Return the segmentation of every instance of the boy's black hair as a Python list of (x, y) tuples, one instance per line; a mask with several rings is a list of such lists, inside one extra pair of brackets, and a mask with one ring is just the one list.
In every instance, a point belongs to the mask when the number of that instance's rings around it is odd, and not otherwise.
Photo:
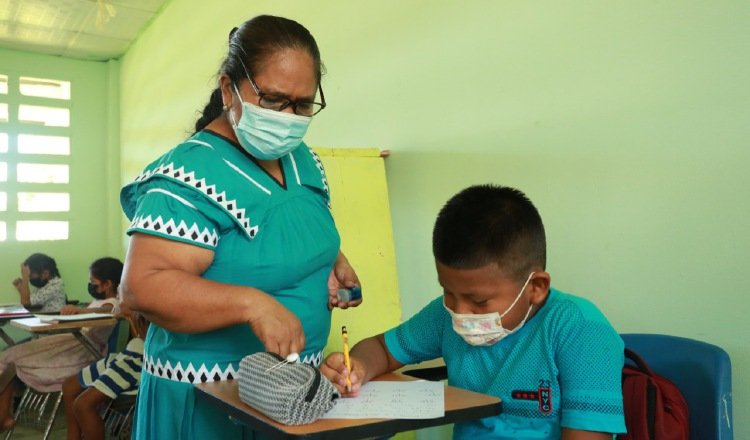
[(535, 268), (546, 268), (546, 241), (544, 227), (540, 215), (530, 200), (518, 189), (496, 185), (487, 184), (468, 187), (452, 197), (443, 207), (438, 215), (433, 232), (433, 254), (437, 261), (452, 268), (467, 269), (475, 269), (494, 262), (509, 275), (515, 278), (525, 278)]
[(92, 275), (99, 280), (104, 281), (111, 281), (115, 287), (119, 286), (123, 269), (123, 263), (118, 259), (110, 257), (105, 257), (96, 260), (91, 265), (89, 269)]
[(55, 260), (51, 257), (45, 254), (39, 253), (35, 253), (28, 257), (24, 262), (29, 268), (32, 273), (40, 273), (45, 270), (49, 270), (51, 277), (60, 277), (60, 273), (57, 267)]

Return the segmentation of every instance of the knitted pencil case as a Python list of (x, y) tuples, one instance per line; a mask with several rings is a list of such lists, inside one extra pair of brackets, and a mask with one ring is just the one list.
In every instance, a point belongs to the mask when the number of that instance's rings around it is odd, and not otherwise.
[(317, 368), (303, 363), (285, 363), (285, 359), (274, 353), (259, 352), (244, 357), (239, 364), (239, 394), (241, 400), (278, 422), (288, 425), (298, 425), (310, 423), (318, 419), (333, 407), (340, 396), (339, 392), (329, 380), (323, 376)]

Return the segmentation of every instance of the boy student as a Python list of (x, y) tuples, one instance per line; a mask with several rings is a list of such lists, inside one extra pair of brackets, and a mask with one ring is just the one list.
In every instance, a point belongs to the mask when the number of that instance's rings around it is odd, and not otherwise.
[(447, 367), (449, 385), (500, 397), (504, 403), (501, 415), (454, 425), (454, 439), (611, 439), (613, 433), (625, 432), (621, 386), (621, 371), (624, 361), (622, 340), (603, 315), (590, 301), (550, 288), (550, 275), (545, 271), (546, 257), (545, 231), (539, 213), (527, 197), (517, 189), (491, 185), (468, 187), (450, 199), (439, 213), (433, 232), (433, 253), (443, 294), (410, 319), (385, 333), (361, 341), (351, 349), (351, 391), (346, 393), (346, 370), (341, 352), (330, 354), (320, 370), (347, 396), (356, 396), (361, 386), (374, 377), (405, 365), (442, 357)]

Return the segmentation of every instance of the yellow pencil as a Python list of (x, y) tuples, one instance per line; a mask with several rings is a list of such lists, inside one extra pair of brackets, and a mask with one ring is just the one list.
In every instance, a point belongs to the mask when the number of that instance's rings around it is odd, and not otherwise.
[(348, 335), (347, 331), (346, 326), (342, 326), (343, 347), (344, 353), (344, 359), (345, 365), (348, 370), (346, 380), (346, 388), (347, 392), (351, 392), (351, 383), (350, 378), (351, 370), (351, 366), (349, 354)]

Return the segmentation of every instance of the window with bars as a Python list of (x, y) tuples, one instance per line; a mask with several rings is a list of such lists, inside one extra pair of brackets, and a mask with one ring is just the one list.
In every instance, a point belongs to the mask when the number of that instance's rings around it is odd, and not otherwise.
[(70, 193), (69, 187), (71, 146), (70, 137), (71, 95), (71, 82), (63, 80), (16, 75), (0, 72), (0, 242), (8, 241), (67, 240), (69, 232)]

